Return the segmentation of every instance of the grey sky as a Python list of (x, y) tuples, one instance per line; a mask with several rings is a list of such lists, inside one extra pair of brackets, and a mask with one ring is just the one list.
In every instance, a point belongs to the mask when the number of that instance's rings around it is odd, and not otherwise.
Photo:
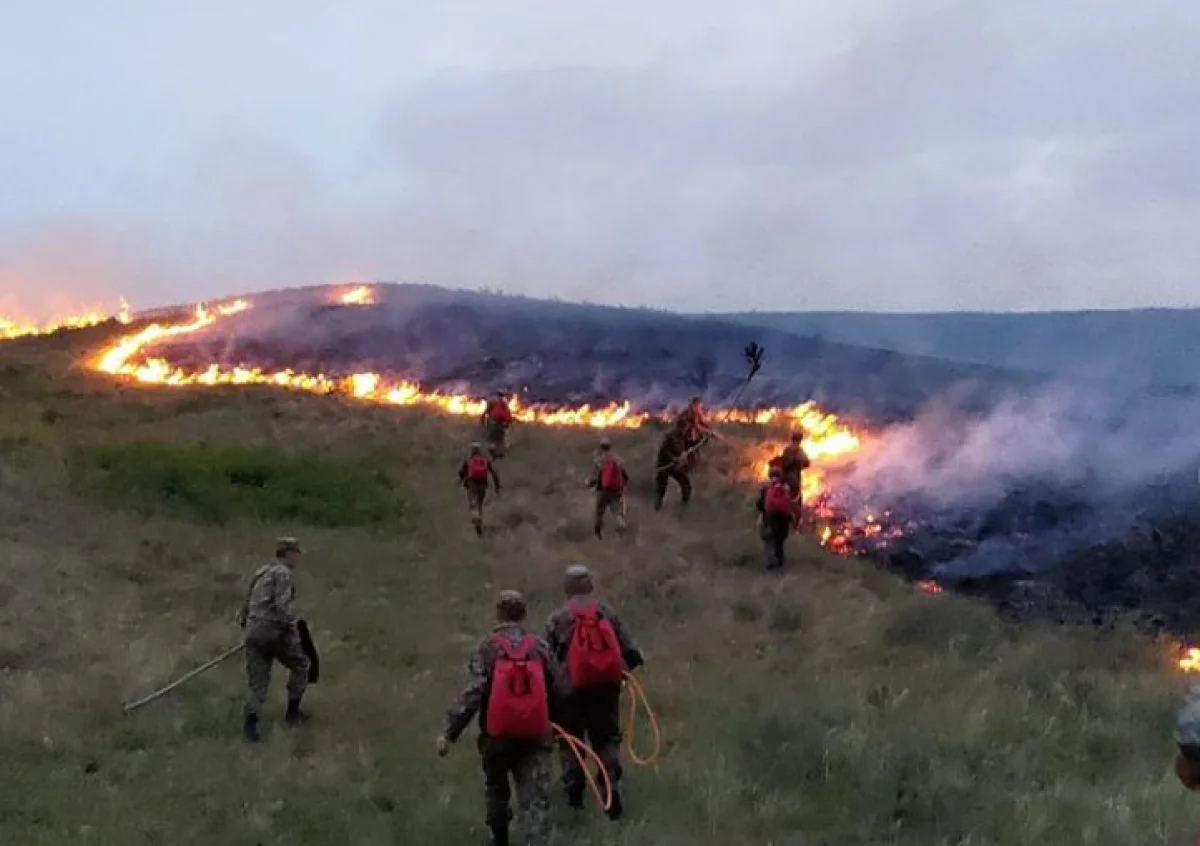
[(583, 2), (451, 0), (442, 4), (370, 0), (211, 0), (207, 2), (4, 0), (0, 11), (0, 311), (42, 312), (126, 295), (137, 305), (363, 277), (499, 288), (535, 295), (691, 309), (1026, 309), (1200, 304), (1200, 158), (1194, 148), (1200, 133), (1200, 4), (1183, 0), (994, 0), (825, 3), (689, 0)]

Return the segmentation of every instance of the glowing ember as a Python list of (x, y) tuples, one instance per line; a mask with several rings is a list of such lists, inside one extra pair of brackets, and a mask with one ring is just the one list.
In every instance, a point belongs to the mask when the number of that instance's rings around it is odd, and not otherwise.
[(338, 300), (342, 305), (371, 305), (375, 303), (375, 297), (374, 290), (369, 286), (363, 285), (355, 288), (341, 295)]
[(1177, 663), (1180, 670), (1186, 673), (1200, 673), (1200, 648), (1192, 647), (1188, 647), (1183, 649)]
[(128, 324), (131, 320), (128, 303), (121, 299), (119, 312), (115, 315), (99, 312), (95, 312), (55, 319), (43, 324), (28, 322), (20, 322), (0, 315), (0, 341), (30, 336), (45, 335), (60, 331), (93, 327), (114, 319), (123, 324)]

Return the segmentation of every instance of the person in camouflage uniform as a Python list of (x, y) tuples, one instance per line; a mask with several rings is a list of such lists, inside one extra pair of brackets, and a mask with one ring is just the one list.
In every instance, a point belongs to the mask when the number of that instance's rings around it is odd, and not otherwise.
[(1177, 716), (1176, 739), (1178, 750), (1175, 761), (1175, 772), (1181, 783), (1190, 791), (1200, 791), (1200, 685), (1195, 685), (1189, 691)]
[(506, 455), (507, 447), (507, 434), (512, 422), (512, 416), (506, 394), (502, 391), (497, 391), (493, 397), (488, 403), (481, 417), (481, 422), (489, 448), (490, 455), (494, 459), (500, 459)]
[(293, 574), (302, 551), (295, 538), (280, 538), (277, 543), (275, 560), (260, 567), (253, 575), (243, 604), (238, 615), (238, 621), (244, 630), (244, 657), (248, 683), (248, 694), (244, 711), (244, 737), (249, 742), (257, 742), (259, 738), (258, 725), (270, 682), (272, 663), (277, 661), (290, 671), (287, 685), (288, 699), (285, 721), (288, 726), (295, 726), (307, 720), (307, 715), (300, 711), (300, 704), (308, 684), (309, 661), (303, 649), (298, 628), (298, 618), (294, 608), (295, 591)]
[[(473, 525), (477, 535), (483, 537), (483, 509), (489, 485), (488, 479), (481, 481), (470, 479), (468, 475), (468, 467), (472, 457), (482, 455), (482, 447), (477, 441), (471, 444), (469, 456), (461, 464), (458, 473), (458, 477), (466, 492)], [(498, 495), (501, 490), (501, 483), (493, 462), (488, 459), (488, 473)]]
[[(486, 822), (491, 831), (493, 846), (509, 846), (511, 778), (517, 795), (518, 815), (528, 846), (546, 846), (550, 843), (551, 827), (549, 797), (550, 769), (553, 746), (551, 736), (537, 742), (489, 737), (486, 718), (497, 649), (492, 639), (499, 634), (517, 646), (525, 636), (526, 602), (518, 591), (506, 590), (500, 593), (496, 608), (498, 624), (469, 658), (466, 684), (458, 699), (447, 711), (444, 730), (437, 742), (438, 755), (445, 756), (451, 743), (455, 744), (478, 712), (480, 732), (478, 744), (485, 781)], [(539, 639), (536, 652), (544, 670), (551, 720), (557, 719), (566, 690), (562, 671), (546, 644)]]
[[(596, 752), (609, 774), (613, 790), (608, 816), (615, 821), (623, 815), (623, 802), (619, 787), (623, 772), (620, 757), (622, 739), (619, 708), (621, 689), (620, 683), (577, 690), (572, 688), (565, 702), (562, 725), (567, 732), (587, 742)], [(566, 602), (550, 616), (544, 627), (543, 638), (558, 661), (565, 666), (575, 624), (572, 608), (573, 603), (584, 601), (592, 595), (594, 588), (592, 576), (585, 566), (577, 564), (566, 569), (564, 588)], [(632, 671), (644, 665), (644, 659), (621, 620), (610, 604), (600, 599), (597, 603), (600, 616), (612, 625), (626, 668)], [(577, 759), (564, 742), (560, 747), (563, 785), (570, 807), (582, 808), (585, 784), (585, 775)]]
[(691, 398), (689, 406), (675, 419), (675, 431), (682, 437), (685, 450), (684, 458), (686, 470), (694, 470), (700, 448), (710, 439), (717, 437), (716, 433), (708, 422), (703, 407), (702, 399), (698, 396)]
[[(625, 515), (626, 511), (625, 490), (629, 480), (628, 474), (619, 458), (613, 453), (611, 441), (607, 437), (600, 439), (599, 448), (594, 458), (592, 475), (588, 486), (595, 487), (596, 493), (594, 516), (594, 533), (597, 538), (602, 538), (605, 515), (611, 512), (618, 530), (623, 532), (626, 527)], [(605, 489), (602, 484), (602, 474), (604, 466), (610, 460), (616, 461), (622, 481), (620, 489)]]
[(792, 433), (789, 445), (782, 452), (779, 457), (779, 465), (782, 479), (792, 492), (793, 498), (799, 501), (802, 493), (802, 472), (812, 464), (802, 445), (804, 431), (798, 430)]
[(688, 472), (688, 458), (683, 434), (676, 428), (667, 433), (662, 442), (656, 460), (655, 484), (656, 488), (655, 511), (661, 510), (670, 480), (674, 479), (680, 488), (682, 504), (685, 508), (691, 499), (692, 487)]
[(755, 508), (758, 514), (759, 529), (764, 548), (767, 570), (775, 571), (782, 568), (785, 562), (785, 544), (797, 521), (797, 510), (789, 514), (768, 513), (766, 509), (767, 494), (772, 484), (782, 481), (782, 472), (779, 467), (770, 467), (768, 484), (761, 487), (755, 502)]

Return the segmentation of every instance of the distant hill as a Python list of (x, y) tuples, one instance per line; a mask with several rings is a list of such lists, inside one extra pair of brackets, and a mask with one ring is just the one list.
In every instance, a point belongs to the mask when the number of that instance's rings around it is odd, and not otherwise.
[(831, 341), (997, 367), (1039, 371), (1061, 376), (1118, 381), (1127, 384), (1153, 385), (1195, 393), (1200, 387), (1200, 310), (1149, 309), (1145, 310), (1029, 313), (965, 313), (894, 314), (847, 312), (747, 313), (716, 315), (715, 319), (753, 324), (799, 334), (819, 336)]
[(746, 403), (791, 404), (811, 398), (830, 408), (880, 421), (910, 416), (931, 399), (952, 391), (964, 407), (986, 405), (999, 387), (1024, 388), (1042, 380), (1035, 375), (851, 345), (723, 319), (693, 317), (658, 311), (565, 303), (417, 285), (379, 285), (374, 307), (331, 306), (329, 288), (258, 294), (256, 309), (221, 322), (212, 330), (161, 348), (173, 362), (198, 367), (215, 360), (228, 365), (247, 363), (339, 375), (366, 370), (418, 379), (428, 387), (478, 391), (503, 387), (523, 392), (527, 400), (571, 403), (631, 399), (648, 405), (677, 403), (696, 393), (713, 402), (728, 401), (746, 375), (743, 348), (753, 340), (766, 348), (764, 368), (741, 400)]

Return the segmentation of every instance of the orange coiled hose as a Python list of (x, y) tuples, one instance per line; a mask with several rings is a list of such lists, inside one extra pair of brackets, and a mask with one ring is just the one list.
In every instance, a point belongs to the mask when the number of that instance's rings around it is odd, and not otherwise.
[[(648, 701), (642, 688), (632, 674), (625, 672), (624, 677), (630, 696), (625, 728), (626, 752), (633, 763), (641, 767), (657, 766), (662, 746), (662, 736), (656, 716)], [(637, 726), (637, 713), (639, 702), (645, 712), (653, 735), (654, 749), (648, 757), (642, 758), (637, 754), (634, 748)]]
[[(613, 791), (610, 776), (605, 766), (597, 754), (587, 743), (571, 734), (556, 724), (552, 724), (553, 730), (567, 745), (575, 756), (586, 778), (591, 791), (604, 811), (608, 811), (611, 807)], [(588, 765), (588, 758), (594, 760), (598, 766), (599, 771), (604, 783), (604, 791), (602, 792), (593, 773)]]

